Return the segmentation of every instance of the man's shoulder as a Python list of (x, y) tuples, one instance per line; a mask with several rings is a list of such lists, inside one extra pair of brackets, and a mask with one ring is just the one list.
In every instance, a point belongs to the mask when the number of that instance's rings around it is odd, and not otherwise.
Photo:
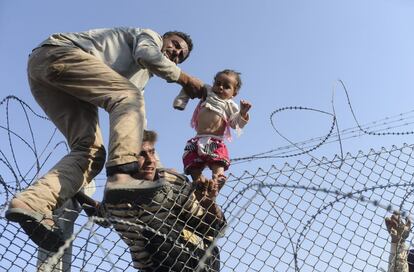
[(162, 43), (162, 36), (157, 32), (151, 29), (145, 28), (136, 28), (134, 29), (137, 34), (142, 34), (146, 35), (150, 37), (154, 40)]
[(189, 181), (187, 177), (183, 174), (179, 173), (173, 169), (165, 168), (160, 168), (157, 170), (158, 172), (159, 179), (164, 180), (171, 183), (176, 184), (189, 183)]
[(116, 27), (104, 29), (97, 29), (89, 30), (89, 32), (99, 30), (103, 30), (121, 33), (127, 33), (133, 36), (138, 37), (142, 35), (149, 37), (150, 37), (158, 42), (162, 40), (162, 36), (154, 30), (147, 28), (132, 27), (118, 26), (120, 27)]

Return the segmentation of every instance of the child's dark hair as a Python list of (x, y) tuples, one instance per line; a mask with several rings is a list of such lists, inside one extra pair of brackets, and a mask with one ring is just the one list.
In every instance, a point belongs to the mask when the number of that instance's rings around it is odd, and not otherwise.
[(226, 69), (221, 71), (220, 71), (215, 75), (214, 80), (221, 74), (231, 75), (234, 76), (237, 82), (236, 88), (234, 96), (236, 96), (238, 93), (242, 85), (241, 76), (240, 78), (241, 73), (231, 69)]
[(186, 60), (190, 54), (193, 48), (193, 43), (191, 38), (190, 35), (187, 34), (183, 32), (177, 31), (169, 31), (163, 34), (163, 38), (169, 37), (173, 35), (176, 35), (183, 39), (186, 43), (188, 47), (188, 53), (187, 55), (182, 61)]

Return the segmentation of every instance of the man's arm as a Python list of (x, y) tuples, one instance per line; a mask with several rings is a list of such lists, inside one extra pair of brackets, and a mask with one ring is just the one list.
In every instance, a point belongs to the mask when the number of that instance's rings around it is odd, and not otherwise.
[(204, 83), (200, 80), (196, 78), (189, 75), (183, 71), (181, 69), (181, 72), (178, 81), (177, 79), (177, 83), (181, 85), (184, 88), (182, 89), (191, 99), (198, 98), (202, 98), (204, 91), (205, 91), (203, 87)]
[(389, 257), (389, 263), (388, 272), (409, 272), (407, 257), (407, 248), (405, 243), (405, 239), (409, 236), (409, 232), (411, 227), (411, 222), (408, 217), (405, 223), (398, 212), (394, 212), (394, 214), (389, 218), (385, 218), (387, 230), (390, 234), (391, 238), (391, 249)]
[(174, 62), (169, 59), (161, 52), (162, 42), (162, 38), (154, 32), (147, 31), (139, 35), (135, 46), (134, 57), (138, 64), (144, 67), (154, 74), (164, 79), (168, 82), (175, 82), (190, 90), (193, 90), (193, 93), (189, 93), (189, 97), (197, 97), (195, 94), (199, 92), (203, 86), (203, 82), (195, 77), (191, 76), (180, 69)]
[(388, 272), (407, 272), (409, 271), (407, 259), (407, 248), (405, 242), (400, 242), (402, 243), (391, 243), (391, 248), (389, 258), (389, 263)]
[(110, 226), (109, 222), (103, 219), (104, 217), (102, 209), (102, 206), (100, 202), (93, 199), (80, 190), (75, 196), (75, 198), (80, 204), (89, 218), (93, 216), (102, 218), (102, 221), (96, 221), (95, 223), (105, 228)]
[[(85, 192), (80, 191), (75, 195), (75, 199), (81, 204), (81, 206), (87, 205), (96, 209), (100, 206), (100, 202), (96, 201), (84, 193)], [(93, 216), (88, 213), (90, 211), (84, 211), (89, 215), (87, 216)]]

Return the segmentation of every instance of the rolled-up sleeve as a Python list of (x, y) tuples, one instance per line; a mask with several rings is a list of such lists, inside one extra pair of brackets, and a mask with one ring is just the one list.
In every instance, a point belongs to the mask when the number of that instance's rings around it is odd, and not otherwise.
[(406, 243), (403, 242), (399, 243), (392, 243), (391, 245), (391, 249), (389, 257), (389, 263), (388, 272), (409, 272), (409, 268), (407, 258), (407, 248)]
[(133, 49), (134, 58), (139, 65), (147, 69), (152, 73), (164, 79), (168, 82), (176, 82), (180, 76), (181, 70), (176, 64), (163, 55), (161, 51), (162, 45), (162, 39), (159, 35), (154, 32), (150, 31), (144, 31), (137, 37), (134, 43), (134, 51)]

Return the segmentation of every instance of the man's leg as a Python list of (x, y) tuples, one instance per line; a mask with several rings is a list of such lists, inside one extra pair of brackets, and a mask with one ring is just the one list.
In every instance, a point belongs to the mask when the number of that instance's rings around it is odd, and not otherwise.
[(137, 156), (138, 158), (141, 148), (143, 132), (145, 120), (145, 107), (143, 95), (131, 82), (124, 77), (120, 75), (95, 57), (79, 49), (73, 48), (68, 48), (58, 47), (53, 49), (53, 54), (57, 56), (55, 60), (48, 66), (49, 74), (47, 75), (57, 88), (83, 101), (105, 109), (109, 113), (110, 125), (108, 156), (106, 167), (108, 179), (107, 181), (113, 184), (121, 184), (135, 181), (130, 176), (138, 171)]
[(59, 231), (50, 227), (54, 225), (52, 218), (52, 211), (61, 205), (79, 191), (85, 184), (90, 182), (103, 168), (105, 160), (105, 152), (99, 127), (97, 110), (96, 106), (80, 101), (73, 97), (55, 90), (44, 88), (37, 83), (31, 82), (33, 94), (46, 113), (66, 138), (71, 151), (65, 156), (50, 170), (33, 184), (19, 194), (10, 202), (9, 209), (6, 214), (7, 218), (13, 221), (19, 222), (24, 230), (35, 243), (46, 250), (55, 251), (63, 244), (63, 237)]
[(64, 157), (47, 173), (33, 185), (19, 195), (19, 199), (22, 199), (35, 210), (45, 214), (62, 204), (80, 190), (85, 183), (89, 183), (103, 168), (105, 160), (105, 151), (99, 125), (98, 111), (97, 106), (81, 100), (70, 94), (70, 86), (82, 83), (82, 76), (65, 83), (68, 87), (69, 92), (66, 92), (61, 83), (63, 81), (54, 62), (59, 56), (53, 52), (60, 47), (48, 47), (35, 50), (29, 60), (28, 71), (29, 81), (32, 93), (35, 99), (66, 139), (71, 152)]
[(17, 196), (18, 199), (24, 202), (34, 210), (46, 215), (56, 208), (60, 206), (68, 199), (74, 196), (82, 187), (90, 182), (103, 168), (105, 161), (105, 151), (101, 134), (98, 124), (98, 115), (97, 108), (92, 105), (78, 100), (64, 93), (57, 91), (51, 92), (42, 90), (38, 92), (33, 88), (35, 97), (38, 102), (52, 121), (67, 139), (70, 150), (70, 152), (65, 156), (50, 170), (33, 184)]
[[(102, 169), (105, 155), (98, 123), (97, 106), (102, 107), (110, 113), (111, 127), (109, 165), (117, 165), (136, 161), (136, 154), (139, 154), (142, 136), (142, 121), (145, 117), (143, 99), (140, 92), (126, 79), (92, 56), (78, 49), (58, 47), (38, 48), (31, 57), (29, 65), (29, 77), (35, 97), (46, 113), (68, 140), (71, 152), (55, 165), (55, 167), (33, 185), (19, 195), (11, 202), (9, 211), (14, 208), (28, 209), (49, 216), (50, 210), (61, 204), (68, 198), (72, 197), (83, 185), (85, 181), (89, 181)], [(21, 222), (27, 222), (27, 216), (21, 219), (10, 213), (9, 220)]]
[(136, 164), (141, 147), (143, 132), (143, 127), (145, 120), (145, 108), (144, 99), (141, 92), (128, 80), (113, 70), (97, 58), (77, 48), (53, 47), (49, 50), (51, 60), (47, 68), (46, 79), (58, 90), (87, 103), (104, 109), (109, 113), (110, 125), (110, 129), (107, 168), (132, 163)]

